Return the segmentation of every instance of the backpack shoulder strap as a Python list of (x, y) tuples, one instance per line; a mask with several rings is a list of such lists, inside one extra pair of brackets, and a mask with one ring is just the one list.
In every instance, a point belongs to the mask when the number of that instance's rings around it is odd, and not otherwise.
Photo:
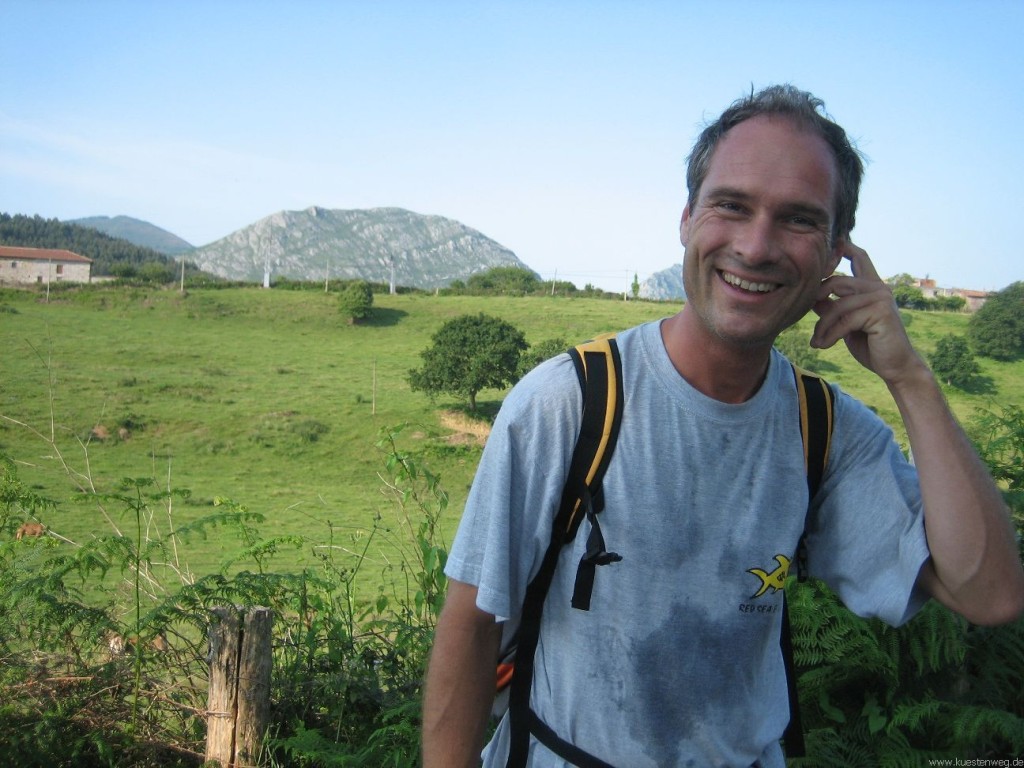
[[(834, 408), (835, 396), (832, 389), (824, 379), (797, 366), (792, 365), (799, 405), (799, 414), (809, 506), (816, 495), (827, 468), (834, 421)], [(796, 557), (797, 576), (801, 581), (806, 578), (807, 556), (804, 531), (799, 539)]]
[[(834, 392), (824, 379), (793, 365), (799, 406), (800, 429), (803, 448), (809, 507), (820, 486), (827, 466), (834, 421)], [(787, 757), (798, 757), (806, 755), (799, 704), (788, 599), (784, 590), (782, 625), (780, 640), (786, 673), (790, 710), (790, 719), (783, 737)], [(801, 534), (797, 547), (796, 560), (798, 580), (805, 580), (807, 573), (806, 530)]]
[(623, 399), (621, 361), (614, 336), (581, 343), (568, 351), (574, 364), (583, 399), (582, 421), (564, 489), (559, 514), (560, 527), (565, 533), (564, 544), (573, 539), (583, 516), (588, 494), (598, 507), (603, 509), (603, 496), (600, 492), (600, 484), (612, 456), (621, 420)]
[[(614, 337), (603, 337), (581, 344), (569, 351), (575, 365), (583, 394), (583, 417), (562, 499), (558, 525), (566, 532), (563, 544), (573, 540), (584, 515), (591, 523), (586, 550), (578, 566), (572, 602), (573, 608), (589, 610), (592, 591), (597, 566), (619, 561), (622, 556), (607, 551), (597, 516), (604, 508), (602, 479), (613, 454), (622, 417), (623, 397), (621, 361)], [(553, 535), (559, 535), (557, 526)]]
[(538, 572), (528, 585), (522, 609), (509, 696), (510, 748), (507, 766), (525, 766), (531, 733), (545, 741), (549, 748), (561, 751), (568, 745), (544, 731), (529, 706), (535, 655), (544, 605), (562, 547), (574, 539), (584, 515), (591, 520), (592, 526), (586, 553), (579, 566), (573, 598), (573, 606), (588, 610), (595, 566), (621, 559), (613, 553), (604, 552), (604, 541), (596, 522), (596, 511), (604, 505), (600, 484), (613, 452), (622, 415), (623, 394), (620, 357), (614, 337), (606, 337), (583, 343), (569, 350), (581, 389), (583, 404), (581, 424), (559, 506), (552, 528), (552, 537)]
[(796, 382), (800, 408), (800, 421), (809, 496), (812, 500), (819, 487), (827, 465), (833, 427), (835, 395), (828, 383), (822, 378), (794, 365), (793, 370)]

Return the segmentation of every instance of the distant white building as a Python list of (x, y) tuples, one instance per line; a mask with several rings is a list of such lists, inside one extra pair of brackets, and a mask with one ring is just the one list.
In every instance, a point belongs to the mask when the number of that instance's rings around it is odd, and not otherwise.
[(0, 285), (19, 285), (38, 284), (45, 285), (59, 282), (90, 283), (92, 260), (86, 257), (67, 250), (19, 247), (0, 245)]

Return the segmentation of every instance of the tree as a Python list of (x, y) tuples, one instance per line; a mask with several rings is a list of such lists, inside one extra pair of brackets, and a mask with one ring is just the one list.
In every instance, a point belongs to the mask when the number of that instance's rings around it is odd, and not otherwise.
[(166, 262), (150, 261), (141, 265), (138, 270), (138, 276), (146, 282), (164, 284), (173, 282), (175, 277), (175, 271), (172, 265)]
[(959, 312), (963, 311), (966, 305), (966, 299), (961, 296), (949, 295), (951, 296), (936, 296), (932, 301), (933, 307), (939, 311), (954, 312)]
[(968, 329), (969, 336), (975, 351), (981, 355), (1002, 360), (1011, 360), (1024, 354), (1024, 282), (1016, 282), (999, 292), (989, 297), (984, 304), (971, 318)]
[(492, 268), (485, 272), (471, 275), (466, 282), (467, 289), (474, 293), (512, 295), (528, 295), (536, 292), (541, 288), (539, 278), (531, 270), (515, 266), (500, 266)]
[(898, 307), (910, 309), (924, 309), (928, 306), (927, 301), (921, 289), (915, 286), (902, 284), (894, 286), (892, 290), (894, 299)]
[(639, 295), (640, 286), (637, 273), (634, 273), (633, 282), (632, 280), (631, 289), (632, 295), (634, 299), (638, 299)]
[(792, 326), (777, 337), (774, 345), (792, 364), (809, 371), (815, 371), (821, 368), (822, 360), (818, 350), (810, 346), (810, 336), (804, 331), (799, 330), (796, 326)]
[(348, 320), (349, 324), (354, 324), (369, 317), (372, 311), (373, 295), (371, 286), (365, 281), (357, 280), (348, 284), (340, 294), (339, 303), (339, 310)]
[(950, 386), (965, 388), (980, 372), (980, 368), (965, 337), (949, 334), (939, 339), (934, 351), (929, 357), (929, 362), (935, 375)]
[(889, 278), (885, 281), (893, 288), (900, 286), (914, 286), (918, 280), (908, 273), (900, 273)]
[(422, 352), (423, 367), (409, 371), (407, 381), (412, 389), (425, 392), (432, 398), (441, 393), (447, 393), (468, 398), (469, 410), (476, 411), (476, 394), (484, 388), (499, 389), (514, 383), (518, 378), (520, 356), (528, 347), (523, 331), (498, 318), (481, 313), (477, 315), (462, 315), (445, 322), (432, 337), (432, 345)]
[(909, 309), (927, 309), (927, 301), (922, 291), (917, 285), (917, 280), (912, 276), (906, 273), (902, 273), (889, 278), (886, 282), (891, 286), (894, 299), (898, 307)]
[(563, 338), (555, 338), (546, 340), (530, 346), (526, 352), (520, 356), (519, 371), (519, 379), (539, 364), (566, 351), (569, 345)]

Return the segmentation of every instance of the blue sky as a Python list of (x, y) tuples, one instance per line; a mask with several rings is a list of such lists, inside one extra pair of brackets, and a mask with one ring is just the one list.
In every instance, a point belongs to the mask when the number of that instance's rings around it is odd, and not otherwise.
[(121, 213), (149, 221), (201, 246), (279, 210), (395, 206), (456, 219), (507, 246), (541, 275), (618, 290), (682, 260), (677, 226), (685, 198), (684, 159), (701, 125), (752, 86), (788, 81), (819, 95), (869, 159), (854, 240), (869, 251), (883, 277), (907, 271), (950, 287), (997, 289), (1024, 278), (1019, 227), (1024, 212), (1024, 3), (1019, 0), (755, 2), (421, 2), (104, 1), (0, 0), (0, 211), (64, 219)]

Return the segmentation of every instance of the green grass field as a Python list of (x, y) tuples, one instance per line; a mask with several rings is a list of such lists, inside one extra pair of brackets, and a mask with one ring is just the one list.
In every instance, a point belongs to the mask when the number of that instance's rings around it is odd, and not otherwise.
[[(348, 326), (337, 312), (337, 297), (322, 292), (246, 289), (176, 291), (97, 287), (51, 294), (49, 302), (33, 291), (0, 291), (0, 449), (17, 462), (20, 477), (40, 492), (63, 503), (46, 523), (55, 532), (78, 543), (124, 522), (116, 504), (105, 508), (108, 521), (96, 501), (72, 503), (77, 481), (102, 493), (114, 490), (122, 477), (152, 477), (158, 486), (190, 490), (192, 496), (152, 522), (167, 528), (210, 513), (216, 497), (226, 497), (266, 516), (265, 535), (297, 535), (357, 547), (379, 514), (382, 526), (390, 527), (395, 505), (382, 492), (381, 456), (375, 447), (380, 429), (410, 423), (398, 441), (440, 475), (451, 500), (444, 528), (453, 532), (479, 455), (479, 446), (453, 432), (442, 414), (463, 404), (443, 397), (436, 404), (409, 389), (404, 378), (443, 321), (464, 313), (487, 312), (522, 328), (530, 344), (557, 337), (573, 342), (673, 313), (678, 305), (559, 297), (496, 298), (417, 295), (376, 295), (372, 322)], [(979, 358), (986, 380), (974, 393), (950, 390), (950, 401), (962, 419), (995, 402), (1024, 403), (1024, 362), (1005, 364)], [(839, 348), (825, 352), (823, 374), (875, 407), (886, 420), (897, 425), (895, 409), (883, 386)], [(966, 332), (968, 316), (908, 312), (908, 331), (925, 354), (943, 334)], [(242, 544), (214, 535), (188, 543), (187, 559), (197, 575), (215, 571)], [(382, 535), (367, 553), (371, 563), (392, 559), (395, 544)], [(481, 392), (482, 411), (493, 413), (504, 392)], [(294, 565), (303, 559), (300, 551), (281, 556)]]

